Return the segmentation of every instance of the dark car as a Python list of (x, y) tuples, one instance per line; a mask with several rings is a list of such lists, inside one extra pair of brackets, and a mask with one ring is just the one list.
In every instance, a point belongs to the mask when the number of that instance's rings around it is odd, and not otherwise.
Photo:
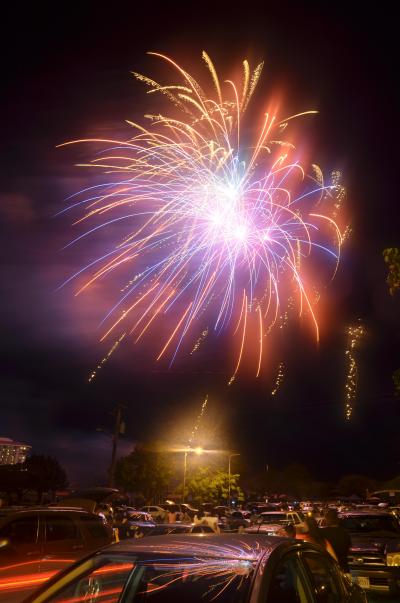
[(301, 512), (297, 511), (268, 511), (260, 514), (257, 519), (254, 523), (257, 525), (268, 524), (275, 524), (286, 525), (291, 524), (298, 525), (304, 521), (304, 516)]
[(220, 530), (235, 531), (246, 528), (250, 526), (250, 520), (240, 511), (233, 511), (226, 514), (224, 518), (223, 516), (218, 524), (220, 528)]
[(400, 524), (396, 516), (390, 512), (351, 511), (340, 514), (342, 526), (349, 531), (351, 538), (351, 547), (349, 557), (349, 567), (352, 575), (359, 585), (368, 590), (389, 593), (396, 596), (400, 596)]
[(175, 513), (178, 519), (184, 517), (193, 520), (194, 516), (199, 512), (199, 510), (186, 503), (181, 503), (167, 502), (161, 505), (164, 510), (168, 513)]
[(115, 510), (113, 522), (113, 527), (118, 530), (118, 538), (121, 539), (141, 536), (149, 532), (157, 525), (150, 514), (143, 511), (139, 511), (129, 507), (117, 507)]
[(159, 603), (207, 603), (213, 601), (226, 603), (366, 603), (365, 593), (356, 585), (352, 585), (341, 573), (335, 561), (325, 552), (311, 544), (290, 539), (232, 535), (216, 536), (184, 536), (174, 535), (119, 543), (90, 556), (65, 571), (26, 599), (24, 603), (118, 603), (148, 602)]
[(0, 520), (0, 602), (8, 603), (19, 601), (31, 590), (74, 561), (103, 546), (110, 544), (113, 539), (112, 529), (106, 525), (98, 515), (74, 508), (33, 508), (8, 514)]

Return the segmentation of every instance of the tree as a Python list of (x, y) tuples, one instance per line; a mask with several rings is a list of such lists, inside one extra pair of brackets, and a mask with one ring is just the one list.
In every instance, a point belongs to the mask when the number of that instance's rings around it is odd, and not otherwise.
[(376, 490), (377, 482), (374, 480), (365, 476), (356, 474), (349, 475), (343, 476), (340, 480), (338, 485), (338, 489), (341, 495), (348, 496), (356, 495), (362, 498), (366, 496), (367, 492), (370, 492)]
[(41, 502), (44, 493), (49, 491), (54, 492), (59, 489), (63, 489), (67, 487), (68, 483), (66, 473), (56, 458), (44, 455), (33, 455), (28, 457), (23, 465), (23, 470), (26, 471), (26, 482), (29, 489), (36, 492), (38, 502)]
[(28, 484), (29, 477), (27, 472), (22, 464), (19, 463), (14, 465), (0, 465), (0, 491), (5, 494), (9, 504), (13, 504), (15, 502), (20, 502), (24, 494), (29, 488), (29, 482)]
[(154, 500), (162, 498), (168, 490), (172, 475), (172, 469), (171, 464), (163, 453), (156, 451), (146, 449), (142, 447), (136, 447), (130, 454), (119, 459), (116, 466), (115, 477), (116, 484), (125, 490), (140, 495), (149, 503)]
[(321, 485), (312, 478), (308, 469), (304, 466), (298, 463), (294, 463), (283, 468), (270, 468), (267, 474), (267, 490), (268, 494), (284, 494), (296, 497), (302, 499), (311, 497), (319, 494)]
[[(214, 504), (225, 504), (228, 498), (229, 492), (229, 474), (219, 469), (216, 470), (209, 467), (202, 467), (188, 480), (187, 487), (188, 493), (195, 503), (206, 502), (210, 502)], [(231, 486), (230, 490), (231, 496), (237, 498), (241, 501), (244, 500), (243, 492), (238, 484), (239, 474), (230, 474), (230, 480)]]

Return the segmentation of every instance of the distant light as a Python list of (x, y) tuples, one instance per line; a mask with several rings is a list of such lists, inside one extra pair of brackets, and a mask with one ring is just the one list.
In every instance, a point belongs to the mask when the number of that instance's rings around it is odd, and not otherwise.
[(203, 452), (203, 448), (201, 447), (196, 447), (195, 449), (194, 447), (194, 451), (197, 455), (201, 455)]

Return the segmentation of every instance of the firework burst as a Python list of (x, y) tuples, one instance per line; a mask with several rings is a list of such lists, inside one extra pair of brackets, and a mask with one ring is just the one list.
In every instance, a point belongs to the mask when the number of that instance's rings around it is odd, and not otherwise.
[(254, 375), (259, 377), (264, 363), (265, 338), (278, 320), (282, 305), (292, 298), (300, 316), (308, 316), (318, 339), (318, 325), (313, 302), (313, 284), (307, 272), (307, 258), (321, 253), (333, 277), (338, 265), (342, 236), (335, 220), (335, 185), (325, 186), (321, 170), (313, 164), (308, 174), (291, 139), (281, 140), (292, 119), (317, 111), (307, 111), (281, 120), (276, 110), (266, 112), (252, 144), (242, 144), (243, 117), (262, 73), (262, 62), (252, 72), (247, 61), (243, 61), (243, 74), (240, 84), (229, 79), (221, 83), (210, 57), (204, 51), (203, 56), (211, 81), (212, 91), (208, 96), (197, 80), (170, 58), (156, 53), (149, 53), (165, 62), (179, 78), (178, 84), (162, 85), (141, 74), (133, 74), (149, 87), (148, 95), (161, 94), (170, 110), (165, 114), (147, 115), (148, 127), (128, 121), (133, 133), (128, 140), (83, 140), (70, 142), (100, 143), (104, 148), (88, 166), (109, 174), (106, 182), (76, 194), (70, 209), (85, 209), (75, 224), (94, 223), (70, 244), (106, 229), (114, 236), (116, 225), (124, 232), (109, 251), (74, 274), (64, 284), (79, 278), (78, 295), (107, 277), (123, 293), (103, 320), (104, 331), (100, 341), (118, 340), (125, 331), (137, 343), (153, 332), (159, 334), (162, 320), (169, 330), (163, 341), (159, 340), (155, 355), (157, 362), (166, 359), (171, 366), (179, 353), (195, 351), (204, 337), (230, 330), (235, 343), (230, 384), (234, 380), (246, 356), (252, 359)]
[(347, 330), (347, 348), (345, 352), (347, 367), (347, 373), (345, 387), (345, 416), (346, 420), (350, 421), (353, 411), (353, 407), (357, 394), (358, 370), (355, 352), (359, 346), (362, 339), (366, 333), (365, 327), (363, 325), (360, 320), (358, 322), (349, 326)]

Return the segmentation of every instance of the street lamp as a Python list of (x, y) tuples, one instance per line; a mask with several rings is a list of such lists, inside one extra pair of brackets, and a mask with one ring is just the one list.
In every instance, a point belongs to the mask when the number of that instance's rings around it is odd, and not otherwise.
[(188, 452), (193, 452), (197, 455), (201, 455), (204, 451), (202, 447), (198, 447), (194, 448), (188, 448), (184, 450), (184, 461), (183, 482), (182, 500), (182, 504), (184, 503), (185, 497), (186, 477), (187, 467), (187, 458)]
[(228, 459), (228, 504), (229, 510), (231, 507), (231, 458), (236, 456), (240, 456), (240, 453), (230, 453)]

